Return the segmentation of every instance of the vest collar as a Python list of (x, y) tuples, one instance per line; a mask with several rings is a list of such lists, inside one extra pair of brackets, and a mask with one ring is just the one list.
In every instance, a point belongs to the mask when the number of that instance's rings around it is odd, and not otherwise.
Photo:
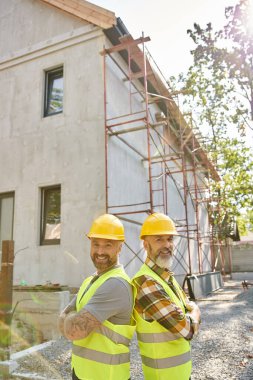
[(148, 257), (147, 256), (145, 263), (148, 267), (152, 270), (160, 277), (166, 282), (170, 281), (172, 276), (175, 274), (171, 271), (165, 268), (162, 268), (160, 267), (156, 264)]
[(121, 268), (123, 269), (123, 265), (119, 264), (117, 264), (113, 266), (106, 270), (101, 273), (97, 274), (97, 272), (96, 272), (92, 275), (95, 276), (99, 277), (112, 270), (116, 269)]

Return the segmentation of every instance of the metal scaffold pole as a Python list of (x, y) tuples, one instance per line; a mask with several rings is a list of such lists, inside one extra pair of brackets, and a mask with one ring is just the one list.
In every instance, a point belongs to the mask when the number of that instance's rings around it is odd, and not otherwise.
[[(200, 202), (205, 208), (205, 200), (202, 195), (199, 183), (203, 182), (204, 192), (209, 185), (202, 179), (211, 173), (213, 180), (219, 180), (219, 176), (196, 137), (192, 125), (190, 127), (173, 98), (173, 94), (145, 45), (151, 38), (143, 36), (135, 40), (130, 34), (125, 34), (119, 37), (116, 45), (104, 49), (101, 53), (103, 57), (104, 83), (104, 115), (105, 137), (105, 166), (106, 210), (133, 224), (142, 220), (144, 215), (157, 211), (166, 213), (170, 212), (170, 198), (169, 194), (172, 187), (184, 209), (184, 220), (175, 220), (180, 232), (185, 234), (188, 258), (181, 257), (182, 261), (180, 265), (189, 274), (198, 272), (203, 274), (203, 260), (210, 261), (209, 255), (213, 256), (212, 239), (206, 240), (208, 233), (200, 229)], [(141, 161), (147, 170), (147, 198), (139, 201), (128, 202), (127, 193), (122, 195), (120, 202), (112, 202), (113, 197), (110, 197), (111, 186), (109, 172), (112, 158), (108, 153), (111, 145), (108, 145), (109, 139), (117, 139)], [(107, 70), (110, 61), (114, 67), (110, 72), (119, 72), (124, 86), (124, 95), (128, 103), (121, 108), (109, 106), (111, 95), (107, 93)], [(137, 144), (138, 139), (130, 138), (133, 133), (143, 138), (144, 144)], [(197, 260), (191, 251), (195, 246), (197, 250)], [(154, 109), (163, 110), (158, 112), (159, 118), (154, 117)], [(206, 248), (207, 243), (211, 245), (211, 251)], [(194, 212), (194, 222), (191, 213), (192, 208)], [(198, 261), (198, 269), (196, 270), (196, 261)], [(191, 188), (190, 181), (194, 181)], [(141, 220), (136, 216), (141, 215)], [(211, 261), (210, 267), (214, 267)], [(138, 97), (138, 107), (136, 102)], [(204, 170), (205, 174), (200, 173)]]

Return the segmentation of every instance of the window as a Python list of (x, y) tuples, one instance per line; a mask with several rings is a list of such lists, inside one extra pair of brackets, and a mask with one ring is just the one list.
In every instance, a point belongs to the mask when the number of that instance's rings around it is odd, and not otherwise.
[(60, 113), (63, 111), (63, 67), (59, 67), (52, 70), (45, 72), (45, 85), (44, 106), (44, 117)]
[(60, 244), (61, 228), (61, 187), (58, 185), (41, 189), (41, 234), (40, 244), (43, 245)]
[(14, 207), (14, 192), (9, 192), (11, 193), (4, 193), (0, 194), (0, 254), (2, 250), (2, 241), (5, 240), (12, 240), (13, 238), (13, 229)]

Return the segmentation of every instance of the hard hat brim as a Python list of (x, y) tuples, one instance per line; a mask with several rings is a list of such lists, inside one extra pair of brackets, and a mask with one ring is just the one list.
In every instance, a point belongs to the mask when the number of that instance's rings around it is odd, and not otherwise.
[(114, 236), (116, 235), (104, 234), (89, 233), (85, 235), (90, 239), (91, 238), (98, 238), (112, 240), (120, 241), (124, 241), (124, 236), (122, 235)]
[(142, 239), (146, 236), (150, 236), (165, 235), (179, 236), (178, 232), (174, 231), (176, 232), (170, 232), (166, 233), (163, 231), (156, 231), (155, 233), (151, 234), (152, 233), (148, 234), (144, 234), (140, 235), (140, 239), (144, 240)]

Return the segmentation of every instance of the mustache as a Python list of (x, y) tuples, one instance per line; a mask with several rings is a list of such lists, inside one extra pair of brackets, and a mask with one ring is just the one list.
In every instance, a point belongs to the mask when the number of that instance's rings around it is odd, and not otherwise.
[(165, 254), (171, 254), (173, 250), (171, 249), (163, 249), (159, 251), (159, 255), (160, 253)]

